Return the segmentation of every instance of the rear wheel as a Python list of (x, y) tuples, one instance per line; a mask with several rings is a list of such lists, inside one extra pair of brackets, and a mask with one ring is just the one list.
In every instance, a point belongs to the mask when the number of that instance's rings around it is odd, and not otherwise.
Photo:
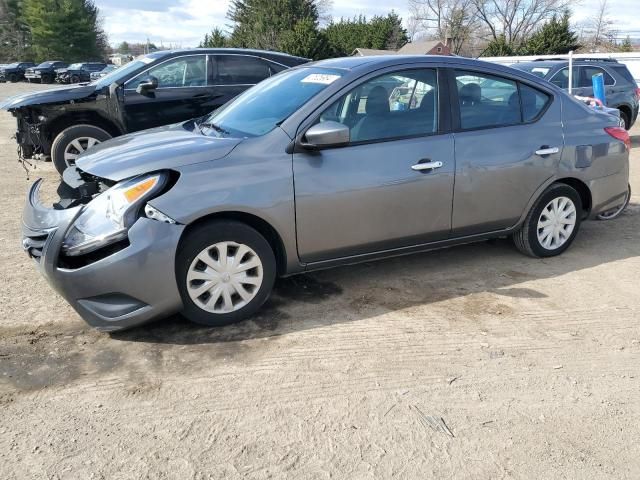
[(17, 74), (13, 73), (11, 73), (8, 78), (11, 83), (16, 83), (18, 81), (18, 77)]
[(208, 326), (220, 326), (241, 321), (255, 313), (267, 299), (273, 287), (276, 274), (276, 264), (274, 252), (265, 238), (254, 229), (240, 222), (223, 220), (206, 223), (189, 232), (180, 245), (176, 260), (176, 278), (184, 306), (183, 315), (191, 321)]
[(59, 133), (54, 139), (51, 150), (52, 160), (57, 171), (62, 175), (65, 169), (74, 165), (79, 155), (83, 153), (95, 145), (111, 138), (110, 134), (101, 128), (91, 125), (86, 124), (73, 126), (66, 129)]
[(630, 119), (629, 115), (624, 111), (619, 109), (620, 113), (620, 126), (628, 130), (631, 128)]
[(74, 74), (71, 78), (71, 83), (79, 83), (80, 81), (80, 80), (79, 76), (75, 75)]
[(631, 188), (629, 184), (628, 189), (623, 201), (620, 205), (598, 215), (597, 218), (599, 220), (611, 220), (617, 218), (625, 209), (628, 205), (630, 201), (631, 193)]
[(567, 185), (561, 184), (552, 184), (538, 199), (528, 214), (520, 230), (513, 235), (515, 245), (522, 253), (534, 257), (549, 257), (561, 254), (569, 247), (575, 238), (581, 222), (582, 212), (582, 205), (580, 197), (575, 189)]

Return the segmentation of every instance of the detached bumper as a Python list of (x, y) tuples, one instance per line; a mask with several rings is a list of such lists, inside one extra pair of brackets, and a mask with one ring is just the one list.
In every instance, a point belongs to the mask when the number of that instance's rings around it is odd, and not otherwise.
[(62, 295), (88, 324), (102, 331), (115, 331), (143, 324), (154, 319), (173, 314), (183, 309), (175, 278), (175, 253), (184, 226), (140, 218), (129, 231), (129, 245), (111, 254), (77, 268), (62, 268), (61, 263), (61, 246), (66, 233), (84, 207), (77, 207), (61, 210), (47, 208), (39, 201), (38, 193), (42, 180), (37, 180), (29, 191), (23, 214), (23, 247), (35, 263), (37, 268), (55, 290)]

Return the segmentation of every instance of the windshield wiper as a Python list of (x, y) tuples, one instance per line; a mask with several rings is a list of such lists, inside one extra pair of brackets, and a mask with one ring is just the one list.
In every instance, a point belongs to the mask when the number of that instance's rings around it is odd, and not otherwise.
[(198, 124), (198, 127), (201, 132), (203, 128), (210, 128), (216, 131), (225, 135), (230, 135), (230, 132), (226, 130), (218, 125), (212, 122), (203, 122)]

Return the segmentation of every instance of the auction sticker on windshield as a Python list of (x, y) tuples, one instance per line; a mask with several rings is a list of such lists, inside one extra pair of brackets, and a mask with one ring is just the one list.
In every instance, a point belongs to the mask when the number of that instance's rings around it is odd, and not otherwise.
[(309, 75), (300, 81), (303, 83), (314, 83), (328, 85), (332, 83), (336, 80), (340, 78), (340, 75), (326, 74), (314, 73)]

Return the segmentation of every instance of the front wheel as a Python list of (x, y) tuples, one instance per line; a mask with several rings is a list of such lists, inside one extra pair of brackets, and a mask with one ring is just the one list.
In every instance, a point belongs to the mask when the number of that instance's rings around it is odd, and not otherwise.
[(11, 74), (10, 74), (8, 78), (10, 83), (16, 83), (18, 81), (18, 77), (17, 74), (13, 73)]
[(514, 243), (521, 252), (531, 257), (549, 257), (561, 254), (570, 246), (578, 232), (582, 216), (582, 203), (579, 195), (574, 188), (563, 184), (553, 184), (540, 196), (528, 214), (521, 228), (513, 236)]
[(265, 238), (257, 231), (245, 224), (239, 222), (225, 220), (209, 222), (193, 229), (181, 242), (176, 260), (176, 278), (184, 307), (183, 315), (192, 322), (209, 326), (220, 326), (244, 320), (256, 312), (267, 299), (273, 287), (276, 275), (276, 264), (274, 252)]
[(629, 115), (624, 111), (620, 109), (620, 126), (628, 131), (631, 127), (631, 123)]
[(74, 165), (79, 155), (95, 145), (111, 138), (110, 134), (101, 128), (92, 125), (82, 124), (69, 127), (58, 134), (53, 141), (51, 151), (52, 160), (57, 171), (62, 175), (65, 169)]

